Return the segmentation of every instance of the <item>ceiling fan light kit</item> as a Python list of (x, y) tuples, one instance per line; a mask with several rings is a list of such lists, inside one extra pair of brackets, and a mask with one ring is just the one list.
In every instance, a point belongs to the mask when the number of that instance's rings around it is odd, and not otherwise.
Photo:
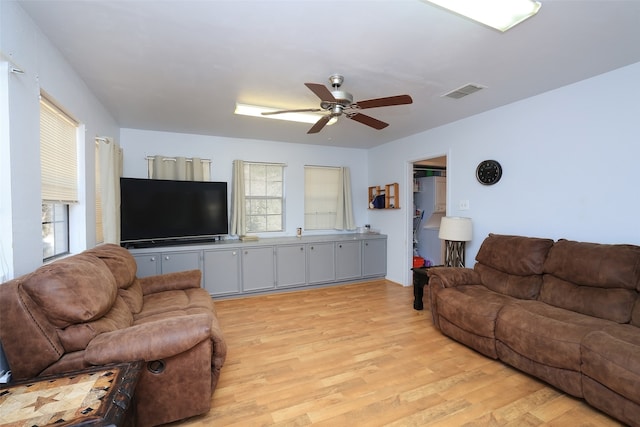
[[(292, 110), (278, 110), (262, 108), (258, 116), (288, 120), (287, 116), (291, 114), (305, 114), (314, 116), (314, 124), (307, 133), (312, 134), (320, 132), (326, 125), (334, 123), (338, 117), (343, 116), (378, 130), (385, 128), (389, 124), (359, 112), (363, 109), (411, 104), (413, 99), (408, 95), (403, 95), (353, 102), (353, 94), (340, 89), (344, 79), (342, 75), (334, 74), (329, 77), (332, 90), (321, 84), (315, 83), (304, 83), (320, 100), (320, 108), (315, 108)], [(244, 104), (237, 104), (236, 114), (248, 114), (238, 111), (238, 106)], [(318, 118), (317, 112), (326, 113)]]
[(423, 0), (424, 2), (431, 3), (451, 11), (498, 30), (504, 32), (534, 15), (538, 12), (541, 6), (541, 2), (530, 0)]

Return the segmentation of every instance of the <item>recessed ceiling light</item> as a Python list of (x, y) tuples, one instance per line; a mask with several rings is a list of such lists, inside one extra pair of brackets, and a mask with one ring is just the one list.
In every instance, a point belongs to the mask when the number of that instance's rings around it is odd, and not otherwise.
[(422, 1), (434, 4), (496, 29), (503, 32), (522, 22), (537, 13), (541, 6), (541, 2), (530, 0), (422, 0)]
[[(261, 113), (280, 111), (282, 110), (270, 107), (250, 105), (237, 103), (234, 113), (236, 114), (257, 117), (268, 119), (272, 119), (297, 122), (315, 124), (319, 119), (325, 115), (311, 112), (292, 112), (270, 115), (264, 115)], [(326, 125), (331, 125), (337, 121), (337, 117), (333, 117)]]

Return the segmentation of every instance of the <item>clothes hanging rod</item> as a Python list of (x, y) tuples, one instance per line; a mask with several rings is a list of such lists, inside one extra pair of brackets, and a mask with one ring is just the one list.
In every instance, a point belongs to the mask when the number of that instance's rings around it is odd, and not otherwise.
[[(163, 157), (162, 160), (165, 161), (177, 161), (177, 158), (173, 157)], [(211, 159), (200, 159), (201, 162), (210, 163), (212, 162)], [(146, 156), (145, 159), (148, 160), (155, 160), (155, 157), (151, 156)], [(190, 158), (186, 158), (187, 163), (188, 162), (192, 162), (193, 160)]]
[(434, 170), (441, 171), (446, 170), (446, 167), (432, 166), (414, 166), (414, 170)]

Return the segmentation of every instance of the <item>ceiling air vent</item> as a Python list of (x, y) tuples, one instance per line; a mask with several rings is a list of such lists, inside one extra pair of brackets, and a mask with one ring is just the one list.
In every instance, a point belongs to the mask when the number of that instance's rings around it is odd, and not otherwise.
[(468, 84), (464, 86), (449, 92), (442, 96), (455, 99), (459, 99), (483, 89), (485, 87), (474, 84)]

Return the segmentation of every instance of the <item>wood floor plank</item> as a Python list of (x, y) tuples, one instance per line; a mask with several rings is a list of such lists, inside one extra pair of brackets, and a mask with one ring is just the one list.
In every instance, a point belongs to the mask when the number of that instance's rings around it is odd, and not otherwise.
[(413, 293), (411, 288), (381, 280), (295, 292), (215, 301), (219, 319), (228, 347), (228, 356), (212, 401), (210, 413), (172, 424), (176, 426), (196, 427), (213, 425), (228, 426), (502, 426), (580, 426), (609, 427), (622, 425), (588, 405), (510, 367), (482, 355), (442, 335), (433, 325), (429, 311), (416, 311), (412, 309)]

